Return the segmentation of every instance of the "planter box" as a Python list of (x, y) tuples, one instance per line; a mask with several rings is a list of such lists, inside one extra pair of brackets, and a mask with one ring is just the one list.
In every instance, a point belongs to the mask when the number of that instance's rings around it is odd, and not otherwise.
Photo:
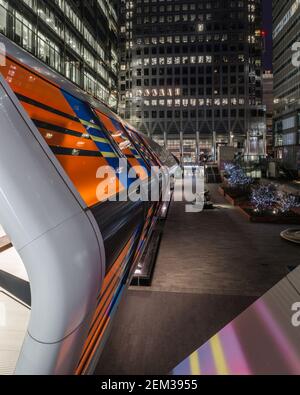
[(298, 215), (300, 215), (300, 208), (299, 207), (297, 208), (292, 209), (292, 211)]
[(240, 197), (234, 198), (229, 195), (225, 193), (225, 199), (233, 206), (239, 206), (245, 199), (246, 198)]
[(253, 214), (249, 208), (240, 206), (238, 208), (241, 214), (243, 214), (248, 220), (249, 221), (255, 223), (265, 223), (280, 224), (295, 225), (300, 224), (300, 215), (296, 213), (294, 214), (296, 215), (286, 215), (288, 216), (280, 215), (282, 216), (274, 215), (257, 215)]
[(222, 174), (221, 175), (222, 184), (224, 185), (228, 185), (228, 179)]
[(218, 192), (223, 196), (225, 196), (225, 192), (223, 188), (222, 187), (218, 187)]
[(246, 200), (246, 198), (242, 197), (233, 197), (226, 193), (223, 187), (219, 187), (218, 190), (219, 193), (233, 206), (238, 206), (243, 203), (242, 202)]

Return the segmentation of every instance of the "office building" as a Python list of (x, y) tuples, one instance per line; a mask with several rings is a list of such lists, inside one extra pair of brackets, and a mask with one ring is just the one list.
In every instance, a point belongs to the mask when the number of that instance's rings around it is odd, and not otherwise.
[(267, 146), (267, 153), (273, 156), (273, 145), (274, 141), (273, 134), (273, 116), (274, 106), (273, 83), (273, 73), (269, 70), (265, 70), (262, 77), (263, 97), (263, 103), (265, 107), (266, 111), (266, 124)]
[(253, 0), (223, 0), (213, 1), (177, 0), (173, 1), (143, 0), (120, 0), (119, 7), (121, 37), (120, 114), (141, 130), (151, 136), (161, 144), (165, 145), (184, 161), (193, 162), (203, 154), (215, 156), (218, 145), (232, 145), (249, 155), (264, 153), (262, 141), (265, 130), (265, 115), (262, 103), (262, 52), (261, 1)]
[(276, 157), (286, 169), (293, 171), (296, 175), (300, 168), (300, 154), (299, 135), (300, 113), (300, 69), (293, 61), (293, 54), (298, 55), (293, 50), (294, 46), (300, 39), (299, 35), (300, 27), (300, 0), (275, 0), (273, 3), (273, 53), (274, 75), (274, 124)]
[(118, 45), (117, 34), (118, 33), (116, 12), (112, 2), (108, 0), (77, 1), (71, 0), (0, 0), (0, 32), (85, 90), (111, 107), (117, 109), (118, 54), (117, 43)]

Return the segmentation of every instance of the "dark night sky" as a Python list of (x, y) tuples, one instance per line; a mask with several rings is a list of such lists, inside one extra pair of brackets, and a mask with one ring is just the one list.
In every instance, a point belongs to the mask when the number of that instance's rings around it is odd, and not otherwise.
[(263, 8), (263, 29), (265, 30), (266, 34), (266, 51), (264, 55), (264, 68), (268, 70), (272, 70), (272, 0), (262, 0)]

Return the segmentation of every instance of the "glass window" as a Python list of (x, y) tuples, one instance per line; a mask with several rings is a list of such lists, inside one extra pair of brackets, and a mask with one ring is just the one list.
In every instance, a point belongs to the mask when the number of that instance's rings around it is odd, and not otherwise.
[(7, 6), (7, 2), (3, 0), (0, 0), (0, 32), (6, 34), (7, 22), (7, 12), (6, 10)]

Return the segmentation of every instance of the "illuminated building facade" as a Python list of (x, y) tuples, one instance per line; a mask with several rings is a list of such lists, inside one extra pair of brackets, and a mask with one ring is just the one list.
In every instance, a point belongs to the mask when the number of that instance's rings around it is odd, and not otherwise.
[(0, 32), (54, 69), (91, 94), (111, 107), (117, 109), (118, 66), (118, 28), (116, 12), (112, 2), (108, 0), (75, 1), (71, 0), (0, 0)]
[(300, 41), (300, 0), (275, 0), (273, 3), (273, 54), (274, 76), (274, 108), (275, 112), (274, 117), (275, 147), (276, 157), (282, 164), (286, 168), (296, 173), (300, 171), (300, 69), (298, 64), (293, 64), (293, 55), (298, 53), (293, 51), (294, 45)]
[(274, 106), (273, 83), (273, 76), (272, 71), (266, 70), (263, 74), (262, 80), (263, 90), (263, 103), (266, 109), (266, 120), (267, 150), (268, 154), (273, 155), (274, 140), (273, 135), (273, 116)]
[(196, 161), (203, 154), (215, 156), (218, 145), (233, 145), (247, 154), (263, 152), (262, 139), (258, 140), (265, 132), (265, 114), (262, 99), (262, 54), (261, 1), (253, 0), (173, 0), (120, 0), (119, 5), (121, 54), (120, 91), (120, 115), (126, 119), (160, 143), (165, 145), (184, 161)]

